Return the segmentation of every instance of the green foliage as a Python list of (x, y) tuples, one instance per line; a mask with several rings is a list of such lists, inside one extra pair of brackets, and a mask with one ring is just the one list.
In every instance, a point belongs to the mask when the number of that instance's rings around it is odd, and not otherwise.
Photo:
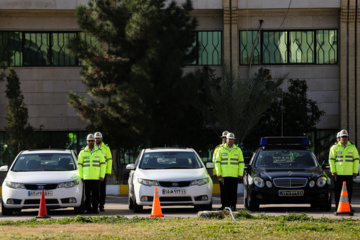
[(182, 69), (186, 59), (184, 53), (192, 44), (194, 40), (194, 30), (197, 24), (196, 20), (188, 15), (192, 7), (191, 0), (186, 1), (181, 7), (173, 2), (165, 7), (165, 0), (92, 0), (87, 6), (83, 5), (77, 8), (78, 23), (88, 39), (75, 39), (71, 41), (70, 48), (81, 60), (84, 66), (81, 72), (82, 79), (87, 86), (91, 101), (73, 92), (68, 95), (69, 102), (80, 116), (90, 123), (89, 129), (100, 131), (106, 136), (106, 141), (112, 146), (132, 147), (137, 145), (156, 146), (173, 145), (178, 143), (184, 129), (180, 127), (190, 119), (188, 115), (191, 111), (189, 89), (196, 88), (190, 79), (184, 79)]
[[(271, 101), (279, 96), (279, 86), (283, 83), (284, 77), (277, 79), (273, 79), (270, 74), (270, 70), (261, 68), (253, 77), (247, 80), (240, 80), (228, 67), (224, 66), (221, 77), (216, 77), (213, 70), (209, 69), (205, 69), (208, 73), (207, 89), (203, 90), (204, 98), (202, 104), (206, 106), (200, 106), (208, 123), (219, 136), (222, 131), (227, 130), (235, 133), (238, 143), (242, 143), (245, 137), (260, 119), (263, 113), (270, 107)], [(205, 75), (201, 71), (197, 71), (197, 76)]]
[(5, 127), (6, 132), (8, 136), (7, 142), (12, 148), (18, 152), (22, 150), (30, 148), (33, 146), (34, 142), (33, 138), (34, 134), (34, 128), (28, 124), (28, 111), (26, 106), (24, 102), (24, 97), (21, 91), (20, 86), (20, 82), (18, 77), (16, 73), (13, 69), (9, 69), (7, 77), (6, 76), (7, 82), (5, 93), (6, 97), (8, 98), (8, 102), (6, 106), (7, 110), (6, 117), (7, 123)]
[(286, 91), (281, 90), (281, 94), (279, 98), (274, 98), (272, 101), (271, 106), (262, 116), (260, 121), (246, 140), (249, 145), (258, 146), (260, 137), (267, 136), (281, 136), (282, 131), (284, 136), (301, 136), (314, 130), (321, 117), (325, 112), (319, 109), (316, 102), (308, 98), (307, 93), (308, 88), (305, 80), (295, 79), (297, 80), (290, 79), (289, 81), (290, 85)]

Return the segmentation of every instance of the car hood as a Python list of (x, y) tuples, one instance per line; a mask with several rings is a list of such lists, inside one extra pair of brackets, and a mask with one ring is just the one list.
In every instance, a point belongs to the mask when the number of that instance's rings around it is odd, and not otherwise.
[(265, 169), (255, 168), (253, 172), (255, 176), (256, 175), (266, 176), (270, 178), (287, 177), (304, 177), (309, 178), (316, 177), (320, 175), (325, 175), (326, 177), (326, 174), (319, 169), (321, 168), (314, 167), (316, 168), (300, 169)]
[(5, 179), (5, 181), (9, 181), (21, 183), (56, 183), (74, 180), (79, 179), (79, 175), (77, 170), (73, 170), (75, 171), (50, 171), (22, 172), (17, 172), (9, 171)]
[(137, 176), (137, 178), (142, 178), (151, 180), (164, 181), (185, 181), (199, 179), (204, 178), (209, 176), (206, 169), (204, 168), (201, 168), (197, 169), (161, 169), (157, 170), (149, 169), (150, 170), (137, 169), (135, 173)]

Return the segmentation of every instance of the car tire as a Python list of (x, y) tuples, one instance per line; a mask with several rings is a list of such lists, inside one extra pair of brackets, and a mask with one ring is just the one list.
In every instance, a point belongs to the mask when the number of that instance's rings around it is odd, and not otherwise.
[(78, 207), (74, 207), (74, 213), (77, 214), (83, 214), (85, 210), (84, 199), (84, 192), (81, 199), (81, 205)]
[(259, 203), (258, 203), (253, 200), (252, 201), (250, 194), (249, 196), (246, 190), (246, 196), (244, 198), (244, 205), (246, 209), (251, 211), (255, 211), (259, 210)]
[(13, 212), (13, 210), (9, 208), (6, 208), (4, 205), (3, 200), (2, 202), (2, 215), (5, 216), (11, 216)]
[(134, 206), (133, 208), (133, 201), (131, 197), (130, 196), (129, 194), (128, 199), (128, 208), (131, 210), (133, 210)]
[(143, 210), (143, 206), (137, 204), (135, 198), (133, 200), (133, 212), (136, 213), (141, 213)]

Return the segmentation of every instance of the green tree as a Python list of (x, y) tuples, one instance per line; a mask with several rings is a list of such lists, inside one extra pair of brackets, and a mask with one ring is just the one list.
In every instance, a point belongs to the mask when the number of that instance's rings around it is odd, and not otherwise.
[[(227, 130), (236, 134), (236, 143), (242, 143), (247, 134), (254, 128), (264, 112), (271, 106), (271, 100), (278, 97), (280, 93), (279, 88), (285, 78), (273, 79), (270, 74), (270, 70), (261, 68), (258, 71), (253, 77), (247, 80), (240, 80), (228, 67), (224, 66), (221, 77), (216, 77), (213, 70), (208, 70), (209, 74), (208, 89), (203, 91), (205, 102), (201, 103), (207, 107), (199, 105), (203, 110), (208, 125), (220, 136), (221, 131)], [(205, 73), (196, 73), (201, 76)]]
[(194, 40), (194, 30), (197, 24), (196, 19), (189, 16), (192, 6), (191, 1), (187, 0), (181, 7), (173, 2), (165, 6), (165, 0), (92, 0), (87, 6), (83, 5), (77, 8), (78, 22), (86, 37), (81, 39), (74, 39), (70, 44), (70, 48), (80, 59), (84, 67), (81, 73), (82, 80), (87, 85), (90, 100), (73, 92), (68, 95), (69, 102), (80, 116), (90, 122), (89, 129), (100, 130), (105, 133), (107, 141), (115, 145), (125, 147), (137, 146), (141, 144), (148, 147), (153, 146), (175, 145), (184, 130), (178, 127), (189, 120), (190, 98), (188, 88), (196, 88), (190, 78), (184, 78), (182, 69), (185, 65), (188, 56), (184, 54), (191, 47)]
[(7, 123), (5, 127), (6, 132), (8, 136), (7, 142), (15, 151), (19, 152), (22, 150), (27, 149), (33, 147), (35, 143), (34, 139), (34, 134), (35, 130), (28, 122), (28, 111), (26, 105), (24, 101), (24, 97), (21, 91), (19, 78), (14, 70), (10, 68), (8, 72), (7, 78), (7, 83), (6, 87), (5, 94), (8, 99), (8, 102), (6, 106), (8, 110), (6, 114), (6, 119)]
[(267, 136), (291, 136), (301, 136), (316, 129), (316, 125), (320, 120), (321, 117), (325, 112), (319, 109), (316, 101), (309, 99), (307, 95), (307, 91), (308, 87), (305, 80), (293, 79), (289, 80), (290, 85), (286, 91), (281, 90), (281, 96), (272, 100), (270, 108), (263, 114), (261, 119), (252, 132), (250, 138), (248, 139), (250, 144), (255, 146), (259, 144), (260, 137)]

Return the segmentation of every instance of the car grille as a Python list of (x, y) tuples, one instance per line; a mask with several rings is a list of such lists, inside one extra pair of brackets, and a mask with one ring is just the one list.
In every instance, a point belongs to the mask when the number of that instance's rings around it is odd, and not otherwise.
[[(25, 188), (28, 190), (43, 190), (41, 189), (47, 190), (56, 189), (58, 185), (59, 184), (47, 184), (43, 185), (39, 184), (40, 185), (35, 184), (25, 184)], [(40, 189), (39, 187), (40, 186)]]
[[(24, 203), (25, 205), (28, 204), (40, 204), (40, 199), (28, 199), (27, 200), (26, 199)], [(45, 199), (46, 204), (57, 204), (59, 203), (57, 199)]]
[(192, 201), (191, 197), (160, 197), (160, 202), (168, 202), (175, 201), (173, 202), (180, 201)]
[(274, 178), (274, 184), (276, 187), (287, 188), (296, 188), (305, 187), (307, 184), (307, 178)]
[(177, 182), (163, 181), (159, 181), (160, 186), (165, 187), (186, 187), (190, 185), (191, 183), (191, 181), (183, 181)]

